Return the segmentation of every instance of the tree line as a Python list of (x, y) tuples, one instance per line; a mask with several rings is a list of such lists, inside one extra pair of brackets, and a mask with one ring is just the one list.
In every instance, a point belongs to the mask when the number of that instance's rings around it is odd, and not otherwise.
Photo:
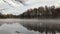
[(19, 15), (15, 15), (11, 14), (3, 15), (5, 14), (0, 13), (0, 18), (60, 18), (60, 7), (51, 6), (51, 7), (46, 6), (44, 7), (40, 6), (42, 7), (35, 8), (33, 9), (29, 9), (23, 13)]
[(17, 15), (9, 14), (5, 15), (1, 13), (0, 14), (0, 19), (5, 18), (18, 18), (18, 16)]
[(27, 11), (20, 15), (22, 19), (23, 18), (60, 18), (60, 8), (58, 6), (57, 8), (54, 6), (49, 7), (45, 6), (46, 7), (40, 7), (32, 9), (27, 10)]

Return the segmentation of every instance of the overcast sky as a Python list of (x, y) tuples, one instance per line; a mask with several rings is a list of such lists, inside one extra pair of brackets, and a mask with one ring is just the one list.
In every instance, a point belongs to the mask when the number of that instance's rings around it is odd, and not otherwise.
[[(19, 2), (20, 0), (17, 0), (15, 1), (15, 0), (5, 0), (6, 2), (4, 2), (3, 0), (0, 0), (0, 9), (5, 9), (5, 10), (0, 10), (0, 12), (2, 12), (3, 14), (7, 14), (8, 13), (8, 14), (14, 14), (14, 15), (17, 15), (20, 14), (26, 11), (27, 9), (30, 9), (30, 8), (36, 8), (40, 6), (44, 6), (47, 5), (47, 6), (55, 5), (55, 6), (59, 6), (60, 5), (60, 0), (21, 0), (23, 3), (21, 3)], [(6, 2), (7, 2), (7, 3)]]

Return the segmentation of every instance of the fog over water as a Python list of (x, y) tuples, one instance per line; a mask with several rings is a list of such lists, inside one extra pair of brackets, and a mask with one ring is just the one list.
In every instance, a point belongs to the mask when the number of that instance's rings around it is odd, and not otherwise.
[(16, 24), (4, 24), (0, 26), (0, 34), (17, 34), (16, 31), (21, 32), (18, 34), (39, 34), (39, 32), (30, 31), (28, 30), (20, 24), (18, 23), (14, 23)]

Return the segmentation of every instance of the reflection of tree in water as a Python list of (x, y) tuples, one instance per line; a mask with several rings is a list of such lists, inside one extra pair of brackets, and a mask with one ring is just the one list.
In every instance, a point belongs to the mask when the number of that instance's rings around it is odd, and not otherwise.
[(14, 32), (17, 33), (21, 33), (18, 31)]
[(45, 24), (45, 23), (41, 25), (37, 24), (24, 24), (23, 26), (27, 28), (29, 30), (39, 31), (41, 33), (45, 32), (45, 34), (52, 33), (52, 34), (56, 34), (58, 31), (60, 34), (60, 25), (59, 27), (60, 24)]

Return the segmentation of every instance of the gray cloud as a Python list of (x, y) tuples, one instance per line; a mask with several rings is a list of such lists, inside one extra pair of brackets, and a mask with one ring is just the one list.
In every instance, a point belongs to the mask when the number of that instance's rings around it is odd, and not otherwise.
[[(33, 8), (35, 8), (36, 6), (36, 8), (40, 6), (45, 6), (45, 5), (49, 6), (56, 5), (54, 6), (59, 6), (60, 4), (60, 0), (30, 0), (26, 1), (22, 0), (21, 1), (25, 2), (26, 5), (21, 5), (23, 4), (19, 3), (20, 0), (15, 0), (18, 1), (18, 2), (13, 1), (14, 2), (10, 3), (11, 1), (11, 0), (8, 1), (9, 0), (7, 0), (9, 3), (10, 4), (12, 5), (10, 6), (11, 5), (7, 5), (9, 4), (4, 2), (1, 0), (0, 1), (0, 8), (5, 8), (3, 9), (8, 8), (8, 9), (2, 11), (3, 14), (8, 14), (6, 13), (12, 14), (16, 14), (17, 15), (22, 13), (28, 9)], [(10, 7), (12, 6), (13, 6), (14, 7)]]

